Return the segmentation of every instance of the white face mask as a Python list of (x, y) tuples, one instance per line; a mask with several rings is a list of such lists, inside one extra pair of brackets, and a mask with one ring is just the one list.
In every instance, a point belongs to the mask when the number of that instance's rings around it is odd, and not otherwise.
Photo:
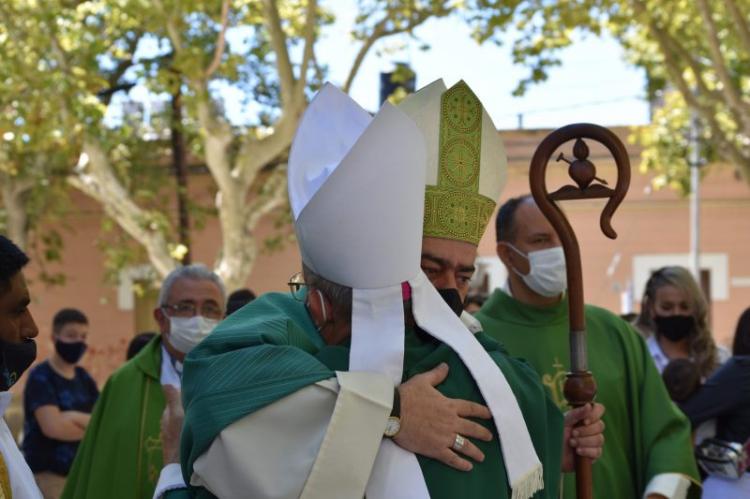
[(567, 278), (564, 251), (560, 246), (547, 249), (529, 252), (527, 256), (508, 242), (508, 246), (525, 258), (529, 260), (530, 270), (528, 274), (523, 274), (513, 267), (511, 267), (513, 271), (521, 277), (528, 287), (541, 296), (550, 297), (554, 297), (560, 295), (567, 287)]
[(169, 343), (177, 350), (182, 353), (186, 354), (212, 332), (217, 325), (219, 321), (214, 319), (208, 319), (200, 315), (196, 315), (188, 318), (180, 317), (169, 317), (170, 327)]

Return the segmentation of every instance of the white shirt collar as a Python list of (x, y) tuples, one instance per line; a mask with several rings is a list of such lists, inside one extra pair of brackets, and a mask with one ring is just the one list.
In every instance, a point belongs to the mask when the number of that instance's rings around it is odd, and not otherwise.
[(171, 356), (163, 344), (161, 345), (162, 352), (162, 358), (160, 379), (161, 385), (172, 385), (179, 389), (181, 388), (182, 363), (171, 357)]
[(650, 353), (660, 374), (662, 372), (669, 362), (670, 360), (662, 350), (657, 340), (655, 335), (651, 334), (646, 340), (647, 345)]

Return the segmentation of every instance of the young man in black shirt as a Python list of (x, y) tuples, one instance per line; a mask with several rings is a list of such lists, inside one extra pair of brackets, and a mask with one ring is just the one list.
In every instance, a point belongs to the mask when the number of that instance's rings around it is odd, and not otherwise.
[(96, 384), (90, 375), (78, 364), (86, 350), (89, 326), (87, 317), (80, 310), (69, 308), (58, 311), (53, 320), (52, 335), (56, 349), (49, 358), (31, 370), (24, 392), (25, 421), (23, 451), (26, 459), (33, 472), (45, 499), (57, 498), (61, 495), (65, 480), (89, 421), (91, 412), (99, 394)]

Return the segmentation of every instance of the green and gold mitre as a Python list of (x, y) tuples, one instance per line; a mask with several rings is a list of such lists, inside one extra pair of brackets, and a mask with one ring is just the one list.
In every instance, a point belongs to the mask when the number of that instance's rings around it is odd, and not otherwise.
[(427, 168), (423, 235), (462, 241), (478, 245), (489, 221), (506, 180), (507, 161), (504, 145), (492, 121), (477, 97), (463, 80), (447, 90), (442, 80), (437, 80), (404, 100), (398, 107), (414, 120), (424, 135), (427, 149)]

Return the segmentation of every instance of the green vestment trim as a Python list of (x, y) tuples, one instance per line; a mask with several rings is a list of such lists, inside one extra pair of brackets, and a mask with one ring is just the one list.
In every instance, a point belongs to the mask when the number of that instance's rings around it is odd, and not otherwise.
[[(193, 464), (224, 428), (245, 416), (309, 384), (335, 376), (335, 370), (348, 370), (349, 345), (326, 346), (318, 334), (303, 305), (286, 294), (271, 293), (262, 296), (221, 323), (214, 332), (188, 355), (184, 366), (183, 399), (186, 409), (181, 451), (183, 474), (188, 479), (192, 474)], [(562, 415), (548, 397), (535, 372), (525, 364), (509, 357), (498, 343), (483, 334), (478, 339), (505, 375), (516, 396), (536, 449), (545, 469), (545, 489), (533, 497), (557, 499), (562, 441)], [(490, 422), (479, 421), (493, 432), (493, 442), (474, 442), (487, 455), (484, 462), (475, 464), (472, 472), (458, 472), (430, 458), (418, 457), (432, 499), (467, 497), (506, 499), (510, 497), (505, 468), (494, 425)], [(448, 378), (436, 388), (446, 396), (484, 403), (481, 395), (467, 368), (450, 348), (426, 335), (407, 330), (404, 378), (426, 371), (445, 361), (450, 367)], [(169, 494), (168, 499), (214, 497), (204, 489), (193, 487)]]
[(464, 82), (460, 81), (441, 96), (441, 108), (439, 138), (439, 153), (438, 180), (436, 186), (427, 186), (425, 196), (424, 235), (464, 241), (477, 245), (482, 236), (495, 206), (495, 201), (479, 194), (479, 187), (481, 164), (481, 146), (483, 111), (481, 102)]
[[(602, 457), (593, 465), (594, 497), (605, 497), (609, 499), (629, 499), (641, 497), (650, 480), (656, 475), (664, 473), (679, 473), (699, 484), (693, 453), (689, 422), (669, 398), (660, 376), (641, 336), (628, 324), (610, 312), (597, 307), (587, 306), (585, 310), (589, 364), (598, 385), (596, 400), (605, 406), (605, 444)], [(496, 290), (477, 315), (486, 333), (504, 344), (512, 355), (525, 358), (535, 369), (561, 409), (568, 410), (562, 391), (566, 373), (569, 369), (568, 304), (566, 299), (551, 307), (539, 308), (521, 303), (500, 290)], [(566, 474), (564, 481), (564, 498), (575, 499), (575, 482), (573, 474)], [(700, 498), (700, 486), (693, 485), (688, 497)]]
[(160, 382), (161, 358), (161, 339), (158, 335), (132, 359), (120, 368), (109, 378), (95, 406), (88, 426), (67, 479), (62, 499), (136, 499), (152, 497), (162, 466), (162, 455), (160, 431), (160, 421), (165, 406), (165, 402)]

